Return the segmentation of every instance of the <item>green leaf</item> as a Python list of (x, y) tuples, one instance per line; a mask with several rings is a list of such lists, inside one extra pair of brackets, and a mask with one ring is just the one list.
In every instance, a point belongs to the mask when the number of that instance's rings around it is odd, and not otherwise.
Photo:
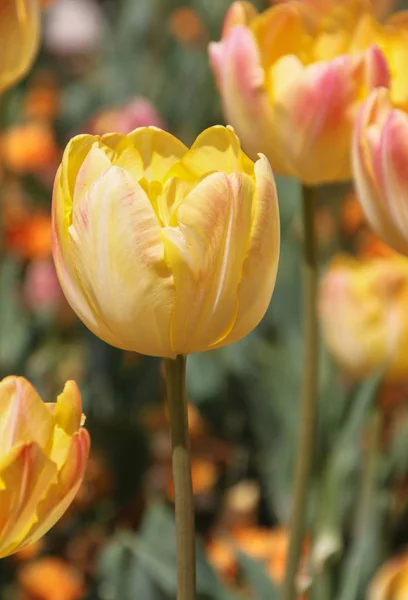
[(257, 600), (278, 600), (278, 588), (273, 583), (265, 570), (264, 566), (260, 563), (241, 552), (237, 553), (238, 562), (244, 581), (248, 584), (255, 596), (251, 595), (250, 597)]

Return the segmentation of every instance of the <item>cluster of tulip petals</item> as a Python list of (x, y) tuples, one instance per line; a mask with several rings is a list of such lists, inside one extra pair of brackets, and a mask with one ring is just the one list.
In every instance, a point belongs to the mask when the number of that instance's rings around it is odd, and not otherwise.
[(0, 525), (0, 558), (13, 553), (43, 536), (61, 517), (75, 497), (84, 475), (89, 451), (90, 442), (88, 432), (82, 427), (83, 419), (80, 393), (75, 383), (69, 380), (55, 403), (44, 403), (30, 383), (23, 378), (14, 376), (3, 379), (0, 383), (0, 504), (1, 508)]
[(230, 344), (245, 336), (259, 323), (269, 304), (276, 278), (279, 250), (279, 221), (277, 197), (273, 175), (267, 159), (261, 155), (255, 164), (242, 151), (237, 137), (231, 128), (215, 126), (200, 134), (190, 149), (170, 134), (154, 127), (140, 128), (129, 134), (109, 134), (102, 137), (87, 135), (75, 137), (67, 147), (55, 182), (53, 204), (53, 250), (57, 273), (68, 302), (91, 331), (108, 343), (123, 349), (149, 355), (173, 358)]

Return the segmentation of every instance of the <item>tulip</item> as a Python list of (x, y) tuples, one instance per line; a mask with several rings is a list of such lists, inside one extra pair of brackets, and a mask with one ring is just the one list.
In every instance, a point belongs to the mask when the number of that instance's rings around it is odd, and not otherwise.
[(388, 90), (379, 89), (372, 92), (362, 109), (356, 124), (353, 142), (353, 158), (354, 180), (358, 195), (369, 223), (386, 244), (402, 254), (408, 254), (408, 178), (407, 174), (408, 162), (408, 114), (392, 106)]
[(379, 568), (370, 585), (368, 593), (367, 600), (405, 600), (408, 596), (408, 556), (406, 553), (398, 557), (392, 558)]
[(83, 420), (80, 394), (75, 382), (68, 381), (56, 403), (44, 404), (30, 383), (22, 377), (11, 376), (0, 381), (0, 474), (2, 483), (0, 491), (0, 558), (8, 555), (37, 540), (47, 532), (65, 512), (75, 496), (82, 480), (86, 465), (90, 442), (88, 432), (80, 426)]
[(262, 155), (254, 165), (242, 151), (237, 137), (232, 129), (218, 126), (205, 130), (189, 149), (172, 135), (154, 127), (137, 129), (128, 135), (109, 134), (102, 137), (83, 135), (74, 138), (66, 149), (55, 182), (53, 200), (53, 254), (60, 283), (70, 305), (90, 330), (105, 341), (122, 349), (148, 355), (174, 358), (178, 355), (208, 350), (235, 342), (250, 332), (262, 318), (269, 304), (276, 277), (279, 249), (279, 218), (275, 183), (269, 163)]
[(2, 47), (0, 55), (0, 92), (4, 91), (24, 76), (32, 64), (38, 48), (40, 27), (40, 10), (38, 0), (2, 0), (0, 8), (0, 38), (2, 42)]
[(319, 309), (324, 339), (329, 350), (337, 361), (350, 376), (357, 377), (365, 377), (383, 366), (387, 369), (387, 377), (389, 381), (405, 380), (408, 370), (408, 323), (406, 307), (408, 300), (408, 260), (396, 255), (388, 258), (360, 261), (350, 258), (336, 258), (330, 265), (322, 280), (320, 292)]
[(310, 35), (304, 16), (297, 3), (289, 3), (271, 8), (262, 14), (256, 14), (255, 9), (247, 3), (235, 2), (227, 13), (221, 42), (209, 44), (210, 59), (222, 100), (227, 120), (235, 127), (246, 151), (252, 156), (259, 150), (269, 158), (273, 169), (282, 174), (295, 176), (308, 185), (345, 180), (351, 177), (350, 145), (355, 117), (362, 100), (372, 88), (388, 84), (388, 70), (384, 57), (375, 46), (354, 56), (347, 54), (336, 56), (336, 51), (345, 45), (333, 35)]

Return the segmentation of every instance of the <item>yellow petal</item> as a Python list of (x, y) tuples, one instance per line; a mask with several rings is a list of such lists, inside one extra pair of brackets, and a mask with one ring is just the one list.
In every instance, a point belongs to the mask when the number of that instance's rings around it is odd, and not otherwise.
[(6, 455), (15, 444), (34, 441), (45, 450), (51, 441), (53, 429), (53, 417), (31, 384), (25, 378), (10, 376), (0, 382), (0, 456)]
[(74, 381), (67, 381), (63, 391), (58, 397), (53, 413), (56, 424), (60, 427), (69, 435), (71, 435), (79, 429), (82, 423), (82, 404), (80, 392), (77, 385)]
[(213, 172), (221, 171), (228, 174), (234, 172), (243, 172), (253, 175), (253, 164), (241, 150), (239, 139), (231, 127), (214, 126), (205, 130), (199, 135), (189, 151), (184, 156), (179, 163), (175, 164), (169, 173), (169, 176), (179, 177), (188, 181), (192, 182), (204, 176)]
[(170, 168), (181, 159), (187, 150), (187, 147), (175, 137), (168, 133), (155, 127), (145, 127), (134, 130), (127, 136), (141, 156), (144, 167), (144, 175), (148, 181), (152, 180), (163, 181)]
[(39, 504), (37, 508), (38, 519), (26, 537), (26, 544), (33, 543), (41, 537), (54, 525), (67, 509), (75, 497), (82, 482), (85, 472), (90, 446), (90, 439), (86, 429), (81, 429), (78, 433), (74, 434), (69, 452), (65, 463), (59, 472), (57, 481), (48, 491), (45, 497)]
[[(164, 261), (164, 249), (158, 220), (146, 194), (130, 173), (118, 167), (112, 167), (95, 181), (80, 203), (74, 205), (73, 224), (70, 230), (72, 256), (87, 302), (96, 318), (89, 322), (85, 315), (80, 315), (86, 325), (97, 335), (109, 343), (124, 349), (160, 356), (169, 356), (171, 352), (169, 342), (170, 316), (174, 302), (173, 285), (171, 274)], [(69, 295), (66, 288), (67, 299), (78, 313), (75, 294)]]
[(264, 315), (270, 302), (275, 283), (278, 266), (280, 246), (279, 208), (276, 188), (272, 171), (266, 158), (262, 156), (255, 164), (256, 184), (256, 190), (253, 202), (253, 217), (250, 238), (237, 295), (238, 299), (239, 309), (235, 325), (230, 334), (216, 346), (222, 346), (235, 342), (249, 333), (260, 321)]
[(45, 494), (50, 486), (56, 481), (57, 471), (56, 467), (36, 443), (30, 442), (14, 448), (7, 464), (1, 465), (0, 475), (3, 489), (0, 490), (0, 556), (6, 556), (25, 543), (25, 538), (36, 520), (36, 511), (38, 503)]
[(215, 173), (203, 179), (186, 197), (177, 210), (178, 226), (165, 228), (163, 232), (167, 260), (171, 267), (175, 282), (176, 298), (171, 331), (172, 346), (175, 352), (186, 354), (205, 350), (226, 336), (234, 325), (238, 309), (237, 290), (241, 274), (243, 260), (247, 249), (251, 220), (251, 208), (254, 189), (252, 178), (244, 174), (233, 174)]
[(140, 153), (133, 143), (132, 138), (123, 134), (112, 133), (104, 135), (101, 139), (102, 144), (112, 150), (111, 163), (122, 168), (123, 168), (132, 173), (136, 181), (140, 180), (144, 175), (144, 167), (142, 157)]

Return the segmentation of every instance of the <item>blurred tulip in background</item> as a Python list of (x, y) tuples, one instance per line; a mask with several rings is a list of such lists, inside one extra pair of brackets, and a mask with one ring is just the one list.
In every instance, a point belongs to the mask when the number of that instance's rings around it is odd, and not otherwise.
[(397, 255), (388, 258), (365, 261), (347, 257), (336, 257), (329, 266), (322, 279), (320, 293), (320, 312), (323, 336), (329, 350), (337, 361), (350, 376), (359, 378), (368, 376), (383, 366), (387, 369), (387, 380), (392, 381), (406, 380), (408, 371), (408, 314), (406, 309), (408, 301), (408, 260)]
[(241, 150), (239, 141), (232, 129), (216, 126), (202, 132), (190, 149), (170, 134), (155, 128), (140, 128), (128, 135), (114, 134), (99, 137), (84, 135), (74, 138), (67, 147), (55, 182), (53, 204), (53, 254), (61, 285), (69, 303), (86, 325), (98, 336), (114, 346), (148, 355), (169, 357), (203, 351), (231, 343), (247, 335), (261, 320), (269, 304), (276, 278), (279, 250), (279, 221), (277, 197), (273, 174), (266, 158), (262, 157), (254, 164)]
[(97, 135), (101, 135), (112, 132), (127, 134), (137, 128), (143, 127), (154, 126), (165, 130), (165, 125), (163, 120), (153, 103), (141, 96), (137, 96), (123, 106), (104, 110), (94, 116), (90, 125), (90, 133)]
[(0, 492), (1, 517), (0, 528), (0, 556), (6, 556), (37, 540), (49, 530), (65, 512), (77, 493), (85, 471), (90, 442), (88, 432), (80, 426), (83, 420), (80, 394), (75, 382), (69, 381), (55, 404), (44, 404), (30, 383), (25, 378), (10, 376), (0, 382), (0, 470), (2, 485)]
[(38, 0), (2, 0), (0, 7), (0, 38), (2, 42), (2, 48), (0, 56), (0, 93), (14, 84), (25, 75), (33, 63), (39, 44), (40, 22), (40, 5)]
[(339, 43), (337, 29), (326, 31), (323, 26), (312, 34), (299, 3), (289, 3), (271, 8), (258, 15), (253, 6), (245, 2), (235, 2), (230, 8), (225, 19), (221, 42), (209, 44), (210, 59), (222, 100), (227, 121), (235, 127), (242, 140), (244, 150), (253, 158), (259, 150), (266, 155), (277, 173), (295, 176), (308, 185), (345, 180), (351, 177), (350, 144), (355, 117), (361, 102), (371, 89), (380, 85), (387, 85), (389, 77), (384, 56), (374, 45), (364, 52), (353, 55), (336, 53), (333, 48), (338, 46), (343, 51), (343, 44)]
[(388, 90), (379, 89), (372, 92), (362, 109), (356, 125), (353, 144), (354, 179), (358, 195), (368, 220), (376, 233), (391, 247), (402, 254), (408, 254), (408, 114), (392, 107)]

